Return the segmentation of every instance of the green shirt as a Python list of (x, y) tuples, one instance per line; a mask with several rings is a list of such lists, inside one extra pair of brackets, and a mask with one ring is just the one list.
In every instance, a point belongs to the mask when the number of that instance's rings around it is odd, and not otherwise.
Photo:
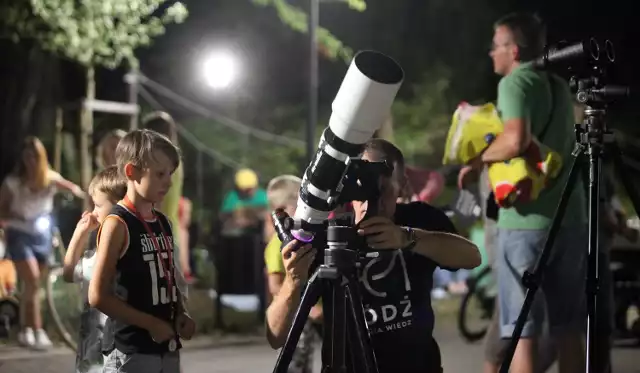
[(248, 207), (249, 208), (266, 208), (268, 205), (267, 195), (264, 189), (259, 188), (255, 192), (250, 198), (245, 199), (241, 199), (237, 191), (233, 190), (226, 195), (223, 202), (221, 210), (222, 213), (229, 213), (234, 211), (240, 208)]
[[(563, 167), (561, 173), (542, 193), (537, 200), (531, 202), (500, 210), (498, 227), (509, 229), (547, 229), (551, 223), (570, 170), (573, 159), (571, 154), (575, 146), (573, 100), (572, 95), (567, 84), (560, 78), (535, 69), (529, 62), (520, 65), (509, 74), (501, 79), (498, 89), (498, 111), (503, 122), (513, 119), (521, 118), (530, 125), (531, 133), (537, 138), (547, 124), (552, 106), (549, 76), (554, 80), (553, 97), (554, 101), (552, 118), (545, 135), (541, 142), (562, 155)], [(578, 178), (579, 182), (575, 185), (563, 219), (563, 225), (576, 225), (586, 223), (586, 202), (582, 178)]]

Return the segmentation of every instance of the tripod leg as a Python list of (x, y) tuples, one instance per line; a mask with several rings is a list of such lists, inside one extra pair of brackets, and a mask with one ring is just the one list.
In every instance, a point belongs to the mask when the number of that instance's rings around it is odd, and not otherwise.
[(589, 241), (588, 248), (587, 291), (587, 316), (586, 357), (586, 372), (595, 372), (600, 365), (595, 359), (599, 359), (599, 355), (597, 350), (598, 342), (598, 329), (597, 302), (599, 286), (599, 219), (601, 168), (601, 150), (600, 146), (595, 144), (590, 147), (589, 156)]
[(358, 358), (363, 366), (363, 372), (370, 373), (378, 373), (378, 369), (375, 355), (368, 331), (360, 294), (357, 279), (353, 277), (349, 277), (349, 282), (346, 288), (346, 293), (348, 298), (349, 316), (353, 339), (352, 348), (357, 350), (359, 354)]
[(325, 321), (322, 347), (323, 373), (341, 373), (346, 372), (345, 355), (346, 321), (345, 323), (346, 310), (345, 288), (339, 282), (342, 278), (333, 281), (333, 286), (327, 286), (325, 293), (328, 297), (323, 297), (323, 313), (325, 316)]
[(309, 313), (312, 307), (318, 302), (324, 282), (318, 275), (318, 271), (316, 271), (308, 282), (308, 285), (302, 297), (300, 305), (296, 313), (285, 343), (279, 354), (273, 373), (287, 373), (290, 364), (304, 326), (307, 321)]
[(557, 208), (542, 251), (535, 266), (533, 273), (526, 271), (522, 280), (524, 285), (527, 289), (524, 302), (516, 323), (510, 342), (500, 369), (500, 373), (509, 373), (510, 366), (519, 340), (530, 311), (543, 274), (545, 269), (556, 237), (561, 226), (565, 211), (578, 176), (580, 170), (578, 160), (584, 149), (583, 145), (577, 144), (572, 156), (573, 156), (569, 176), (565, 185)]

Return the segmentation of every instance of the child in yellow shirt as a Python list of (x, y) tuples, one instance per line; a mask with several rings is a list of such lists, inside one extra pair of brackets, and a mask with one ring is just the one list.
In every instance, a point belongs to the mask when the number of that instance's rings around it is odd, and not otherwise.
[[(271, 210), (282, 208), (291, 216), (295, 213), (296, 205), (299, 191), (301, 183), (301, 179), (292, 175), (281, 175), (271, 180), (268, 185), (267, 190), (267, 195), (269, 206)], [(322, 317), (322, 309), (320, 303), (312, 308), (309, 317), (309, 321), (305, 324), (288, 370), (289, 373), (311, 373), (313, 370), (313, 357), (314, 329), (311, 322), (318, 320)], [(276, 234), (274, 233), (266, 247), (264, 255), (268, 279), (268, 287), (271, 297), (275, 296), (279, 291), (285, 277), (285, 270), (281, 254), (281, 243)]]

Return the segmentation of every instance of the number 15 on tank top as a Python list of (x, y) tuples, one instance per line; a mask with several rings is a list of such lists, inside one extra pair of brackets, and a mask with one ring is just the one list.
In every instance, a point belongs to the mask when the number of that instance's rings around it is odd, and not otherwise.
[[(158, 268), (163, 265), (162, 261), (155, 260), (157, 257), (156, 253), (148, 253), (143, 255), (143, 260), (149, 264), (152, 288), (152, 298), (154, 306), (161, 304), (168, 304), (172, 301), (177, 302), (177, 293), (175, 285), (171, 283), (172, 291), (172, 300), (168, 297), (168, 289), (164, 286), (159, 286), (159, 279), (164, 279), (166, 271), (162, 268)], [(162, 257), (163, 261), (167, 261), (169, 258), (167, 252), (157, 253)]]

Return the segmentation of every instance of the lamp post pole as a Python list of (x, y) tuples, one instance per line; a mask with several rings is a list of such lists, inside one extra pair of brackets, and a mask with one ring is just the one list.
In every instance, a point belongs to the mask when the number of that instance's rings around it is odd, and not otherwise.
[(306, 141), (307, 143), (307, 158), (308, 164), (312, 160), (315, 149), (315, 131), (317, 126), (318, 106), (318, 88), (319, 84), (318, 69), (318, 55), (317, 32), (319, 21), (319, 4), (320, 0), (310, 0), (309, 25), (310, 51), (310, 66), (309, 89), (309, 115), (307, 125)]

